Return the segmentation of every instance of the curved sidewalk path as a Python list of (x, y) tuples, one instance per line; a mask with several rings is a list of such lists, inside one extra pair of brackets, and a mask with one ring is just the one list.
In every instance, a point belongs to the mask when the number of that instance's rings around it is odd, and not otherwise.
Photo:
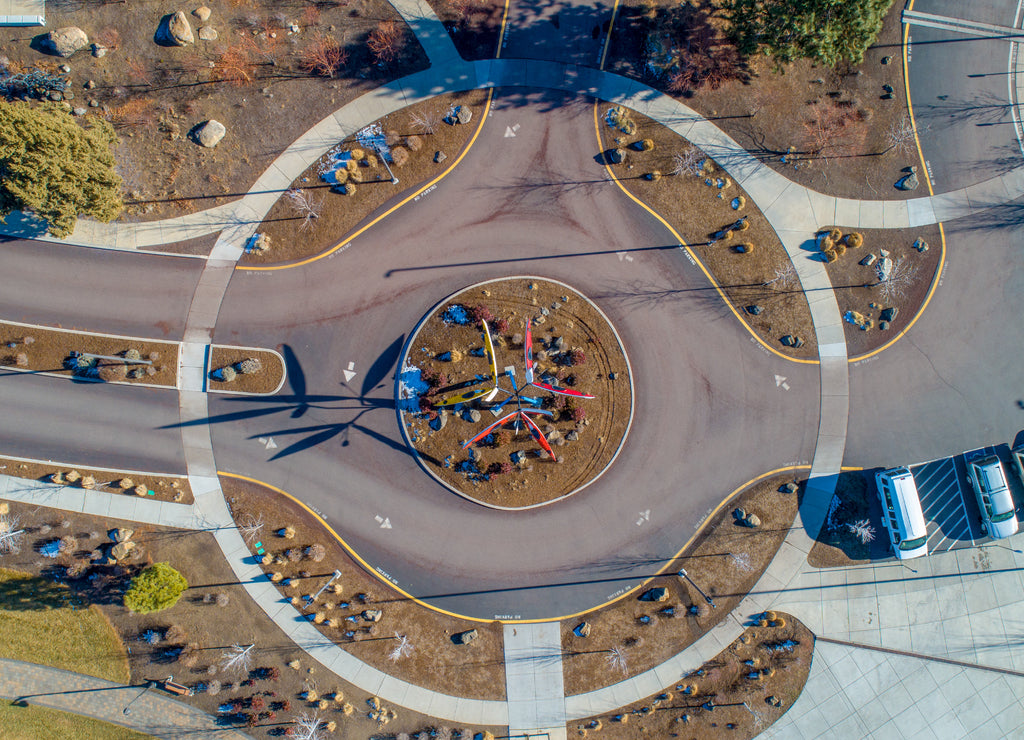
[[(169, 740), (200, 737), (227, 740), (251, 740), (251, 736), (236, 730), (218, 725), (216, 718), (186, 704), (162, 695), (154, 688), (140, 695), (145, 686), (120, 684), (103, 679), (37, 664), (0, 658), (0, 697), (89, 717)], [(129, 715), (122, 711), (132, 701)]]

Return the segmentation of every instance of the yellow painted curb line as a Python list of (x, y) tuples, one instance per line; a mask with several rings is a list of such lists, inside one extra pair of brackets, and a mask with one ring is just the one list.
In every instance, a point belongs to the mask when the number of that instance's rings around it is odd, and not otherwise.
[[(765, 479), (785, 472), (810, 469), (811, 465), (792, 465), (775, 469), (755, 477), (736, 488), (705, 516), (700, 526), (681, 548), (670, 558), (665, 559), (666, 564), (659, 571), (636, 586), (603, 603), (575, 613), (539, 619), (516, 620), (487, 619), (459, 614), (430, 604), (408, 593), (380, 574), (349, 545), (318, 513), (287, 492), (268, 483), (243, 475), (218, 470), (219, 476), (237, 479), (261, 486), (283, 496), (301, 507), (326, 529), (351, 557), (359, 563), (368, 574), (376, 578), (385, 586), (397, 592), (402, 596), (420, 606), (443, 615), (478, 623), (524, 624), (560, 621), (576, 618), (607, 607), (635, 593), (656, 578), (665, 574), (673, 563), (679, 560), (721, 509), (743, 490)], [(857, 471), (861, 468), (842, 467), (841, 471)]]
[(498, 59), (501, 57), (501, 53), (504, 42), (504, 38), (508, 16), (510, 0), (505, 0), (503, 13), (499, 33), (495, 58)]
[[(703, 273), (736, 318), (746, 330), (761, 346), (782, 359), (799, 364), (820, 364), (819, 359), (812, 360), (790, 357), (780, 352), (766, 343), (751, 328), (736, 309), (715, 279), (696, 254), (687, 244), (674, 228), (657, 212), (629, 191), (618, 179), (608, 163), (602, 149), (602, 159), (605, 168), (612, 180), (622, 191), (629, 198), (659, 221), (675, 238)], [(598, 112), (601, 102), (595, 99), (594, 108), (594, 116), (595, 132), (599, 146), (603, 148)]]
[(599, 66), (599, 70), (604, 70), (608, 52), (616, 18), (620, 0), (614, 0), (613, 8), (608, 31), (601, 55)]
[[(924, 301), (907, 326), (889, 341), (880, 347), (871, 352), (851, 358), (847, 362), (854, 363), (859, 362), (875, 356), (891, 346), (908, 333), (927, 308), (941, 280), (946, 258), (946, 240), (944, 226), (941, 222), (936, 222), (940, 232), (940, 240), (941, 250), (939, 263)], [(910, 119), (921, 167), (924, 173), (930, 196), (934, 196), (933, 186), (920, 142), (913, 109), (909, 84), (909, 64), (908, 55), (909, 25), (904, 25), (904, 29), (902, 41), (902, 55), (905, 91)], [(906, 10), (912, 10), (914, 0), (910, 0)]]
[(493, 96), (493, 89), (489, 89), (486, 102), (477, 128), (472, 137), (452, 164), (443, 172), (432, 180), (417, 189), (405, 198), (331, 248), (315, 256), (298, 261), (281, 265), (259, 266), (238, 265), (235, 269), (245, 271), (258, 271), (267, 272), (294, 268), (306, 265), (327, 257), (333, 254), (388, 216), (433, 186), (452, 172), (473, 146), (481, 131), (488, 115)]

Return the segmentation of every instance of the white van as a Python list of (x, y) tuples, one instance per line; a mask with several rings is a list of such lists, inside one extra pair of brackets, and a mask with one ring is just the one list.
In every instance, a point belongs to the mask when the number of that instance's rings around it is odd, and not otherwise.
[(927, 530), (917, 489), (911, 472), (905, 467), (899, 467), (877, 473), (875, 477), (883, 514), (883, 521), (888, 532), (893, 550), (897, 559), (909, 559), (927, 555)]

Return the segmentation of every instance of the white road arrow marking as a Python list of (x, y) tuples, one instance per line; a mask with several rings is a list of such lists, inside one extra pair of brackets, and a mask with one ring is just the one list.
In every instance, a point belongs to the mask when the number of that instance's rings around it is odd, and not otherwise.
[(376, 515), (375, 520), (380, 524), (380, 528), (385, 529), (392, 529), (392, 526), (388, 517), (381, 517), (380, 515)]
[(781, 387), (785, 390), (790, 390), (790, 387), (786, 381), (787, 380), (785, 376), (781, 376), (776, 374), (774, 376), (777, 387)]
[(265, 449), (269, 450), (271, 449), (275, 449), (278, 447), (272, 437), (268, 437), (265, 443)]
[(347, 369), (342, 371), (345, 378), (345, 382), (351, 381), (355, 376), (357, 374), (354, 370), (354, 362), (349, 362)]
[(620, 251), (615, 253), (618, 257), (620, 262), (624, 261), (630, 262), (634, 261), (633, 257), (626, 251)]
[(639, 518), (637, 522), (636, 521), (637, 526), (641, 526), (645, 522), (650, 520), (651, 509), (649, 509), (639, 512)]
[(516, 136), (515, 130), (511, 127), (507, 126), (504, 134), (504, 138), (511, 138)]

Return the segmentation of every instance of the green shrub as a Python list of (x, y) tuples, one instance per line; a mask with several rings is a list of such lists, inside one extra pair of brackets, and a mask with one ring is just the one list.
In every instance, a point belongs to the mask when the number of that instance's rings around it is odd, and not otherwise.
[(144, 570), (133, 579), (124, 597), (124, 605), (133, 612), (142, 614), (160, 611), (174, 606), (188, 586), (187, 579), (165, 562), (155, 564)]

